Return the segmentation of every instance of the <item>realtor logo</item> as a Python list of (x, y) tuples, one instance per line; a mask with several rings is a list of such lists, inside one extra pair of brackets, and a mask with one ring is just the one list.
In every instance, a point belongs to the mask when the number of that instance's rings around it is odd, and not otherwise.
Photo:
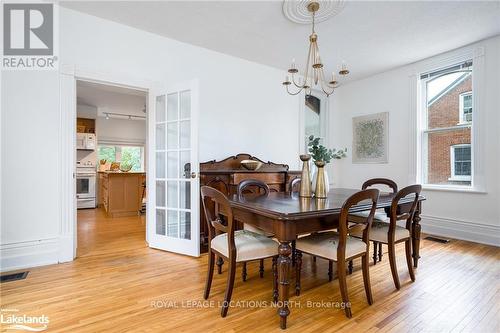
[(55, 5), (52, 3), (3, 3), (3, 56), (2, 63), (3, 69), (56, 69), (57, 58), (55, 52), (55, 24), (54, 9)]

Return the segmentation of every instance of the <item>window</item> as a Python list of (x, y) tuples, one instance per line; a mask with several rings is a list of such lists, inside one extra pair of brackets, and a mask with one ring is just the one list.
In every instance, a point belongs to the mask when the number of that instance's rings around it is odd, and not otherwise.
[(116, 160), (116, 147), (114, 146), (99, 146), (98, 149), (98, 159), (101, 160), (105, 159), (108, 162), (115, 162)]
[(98, 145), (98, 159), (100, 160), (104, 159), (108, 162), (118, 162), (132, 166), (132, 171), (143, 171), (144, 167), (144, 148), (140, 146), (120, 146), (102, 145)]
[(450, 180), (455, 181), (470, 181), (471, 177), (472, 166), (471, 159), (471, 144), (464, 144), (462, 145), (455, 145), (451, 146), (450, 155), (451, 153), (451, 176)]
[(420, 129), (421, 164), (421, 181), (425, 184), (449, 186), (472, 186), (472, 170), (473, 160), (471, 151), (472, 139), (471, 133), (473, 122), (472, 115), (473, 103), (472, 78), (473, 80), (472, 61), (467, 61), (463, 63), (457, 64), (420, 75), (421, 93), (421, 108), (420, 112), (422, 125)]
[(460, 118), (460, 123), (467, 123), (472, 121), (472, 92), (468, 92), (466, 93), (460, 94), (459, 106)]

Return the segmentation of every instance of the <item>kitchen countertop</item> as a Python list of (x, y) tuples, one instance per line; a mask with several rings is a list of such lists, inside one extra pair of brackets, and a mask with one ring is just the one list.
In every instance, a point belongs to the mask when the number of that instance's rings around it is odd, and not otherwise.
[(145, 172), (143, 171), (130, 171), (126, 172), (118, 171), (98, 171), (99, 173), (112, 174), (145, 174)]

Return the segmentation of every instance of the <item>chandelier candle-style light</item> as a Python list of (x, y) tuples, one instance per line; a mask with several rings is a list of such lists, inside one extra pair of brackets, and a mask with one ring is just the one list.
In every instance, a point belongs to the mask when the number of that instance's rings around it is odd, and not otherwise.
[[(316, 86), (320, 86), (322, 91), (328, 96), (332, 94), (339, 83), (336, 78), (335, 72), (332, 73), (330, 82), (326, 80), (324, 75), (323, 66), (319, 52), (318, 43), (317, 45), (318, 36), (315, 31), (315, 14), (319, 9), (319, 3), (312, 1), (307, 6), (308, 11), (312, 14), (312, 32), (309, 38), (310, 43), (307, 61), (304, 75), (300, 82), (296, 82), (295, 76), (299, 71), (296, 67), (294, 58), (291, 67), (288, 71), (289, 75), (287, 74), (286, 79), (283, 84), (290, 95), (298, 95), (303, 89), (307, 95), (311, 93), (311, 87)], [(347, 65), (343, 62), (338, 73), (341, 77), (349, 74), (349, 70), (347, 69)], [(298, 90), (295, 92), (291, 91), (289, 87), (293, 84)]]

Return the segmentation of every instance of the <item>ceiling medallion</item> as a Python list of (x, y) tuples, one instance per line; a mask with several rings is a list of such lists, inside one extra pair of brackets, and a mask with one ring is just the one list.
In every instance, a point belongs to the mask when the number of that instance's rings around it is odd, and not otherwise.
[[(296, 80), (295, 75), (300, 75), (298, 69), (295, 64), (295, 59), (292, 60), (291, 66), (287, 71), (286, 79), (282, 84), (286, 87), (286, 91), (291, 95), (297, 95), (303, 90), (309, 95), (313, 86), (317, 86), (328, 96), (332, 94), (339, 84), (336, 78), (335, 72), (332, 72), (330, 80), (326, 80), (323, 69), (324, 65), (321, 60), (318, 44), (318, 36), (315, 30), (316, 15), (320, 8), (320, 3), (315, 1), (307, 1), (307, 9), (311, 17), (312, 27), (312, 31), (309, 37), (309, 49), (305, 69), (303, 75)], [(338, 73), (342, 77), (350, 73), (346, 64), (343, 62)], [(291, 85), (295, 87), (295, 91), (290, 90)]]
[[(282, 8), (284, 14), (286, 18), (295, 23), (302, 24), (312, 24), (312, 19), (311, 14), (308, 9), (308, 5), (312, 2), (309, 0), (284, 0)], [(316, 1), (320, 4), (320, 8), (316, 11), (315, 18), (316, 24), (327, 20), (331, 18), (339, 13), (343, 10), (345, 4), (345, 0), (326, 0), (322, 1)]]

